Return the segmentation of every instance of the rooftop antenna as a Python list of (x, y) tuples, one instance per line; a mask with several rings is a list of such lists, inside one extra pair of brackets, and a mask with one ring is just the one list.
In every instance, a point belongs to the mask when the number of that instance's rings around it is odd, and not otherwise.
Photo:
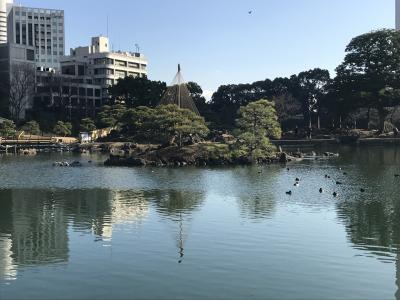
[(109, 39), (109, 17), (107, 14), (107, 36)]
[(135, 45), (136, 51), (136, 53), (140, 53), (140, 48), (139, 44), (136, 43)]

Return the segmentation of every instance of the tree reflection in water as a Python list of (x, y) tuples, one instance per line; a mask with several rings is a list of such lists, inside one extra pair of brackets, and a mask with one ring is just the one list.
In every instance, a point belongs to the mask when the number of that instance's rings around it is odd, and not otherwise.
[(338, 218), (342, 220), (345, 225), (349, 239), (355, 248), (367, 252), (368, 256), (372, 256), (384, 263), (391, 263), (396, 262), (396, 283), (398, 287), (396, 294), (396, 299), (400, 299), (400, 201), (398, 195), (398, 181), (394, 177), (394, 173), (397, 167), (392, 162), (400, 163), (399, 149), (395, 148), (390, 148), (380, 151), (368, 148), (366, 149), (359, 149), (348, 154), (347, 159), (358, 162), (354, 171), (357, 175), (356, 179), (350, 175), (347, 179), (347, 185), (355, 187), (365, 184), (367, 185), (367, 193), (354, 193), (349, 190), (343, 196), (344, 200), (337, 203)]
[(236, 176), (234, 178), (233, 188), (237, 188), (236, 195), (238, 198), (238, 204), (243, 217), (255, 221), (262, 221), (263, 219), (271, 217), (275, 209), (276, 203), (275, 194), (273, 190), (280, 170), (276, 168), (271, 169), (259, 167), (259, 168), (253, 167), (255, 168), (244, 168), (237, 172)]

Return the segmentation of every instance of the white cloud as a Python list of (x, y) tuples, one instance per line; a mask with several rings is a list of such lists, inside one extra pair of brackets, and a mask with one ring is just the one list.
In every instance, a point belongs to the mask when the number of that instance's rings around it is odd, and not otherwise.
[(214, 91), (208, 90), (203, 90), (203, 95), (207, 101), (210, 101), (212, 97), (212, 96), (214, 93)]

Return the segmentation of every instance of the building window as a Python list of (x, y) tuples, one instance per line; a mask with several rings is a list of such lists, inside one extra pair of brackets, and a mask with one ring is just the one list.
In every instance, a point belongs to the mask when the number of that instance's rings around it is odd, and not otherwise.
[(28, 61), (34, 61), (35, 59), (34, 50), (28, 49), (26, 51), (26, 56)]
[(28, 44), (31, 46), (33, 46), (33, 25), (34, 24), (30, 23), (28, 25)]
[(20, 23), (18, 22), (16, 22), (16, 43), (19, 44), (20, 44), (21, 40), (20, 35), (21, 37), (20, 27)]
[(121, 78), (125, 78), (127, 74), (126, 71), (116, 70), (115, 73), (115, 75)]
[(139, 68), (139, 64), (137, 63), (129, 62), (128, 65), (130, 68), (134, 68), (138, 69)]
[(116, 60), (115, 61), (115, 65), (118, 66), (126, 67), (127, 66), (127, 62), (126, 61)]

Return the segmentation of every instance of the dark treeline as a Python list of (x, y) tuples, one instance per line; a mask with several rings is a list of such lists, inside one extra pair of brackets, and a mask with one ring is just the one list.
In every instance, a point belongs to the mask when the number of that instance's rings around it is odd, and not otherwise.
[[(201, 87), (192, 81), (188, 83), (189, 90), (200, 112), (211, 128), (230, 129), (234, 127), (240, 108), (260, 99), (268, 99), (275, 102), (277, 112), (284, 131), (290, 130), (298, 127), (309, 127), (311, 123), (314, 128), (335, 129), (345, 127), (351, 128), (378, 129), (382, 132), (388, 127), (400, 126), (400, 118), (397, 112), (400, 101), (400, 33), (394, 30), (378, 30), (354, 38), (346, 48), (344, 61), (336, 69), (336, 77), (332, 77), (328, 70), (317, 68), (287, 77), (263, 80), (247, 84), (234, 84), (220, 86), (213, 95), (211, 101), (207, 102), (203, 96)], [(166, 88), (165, 83), (142, 79), (126, 78), (110, 89), (111, 94), (114, 101), (123, 100), (128, 107), (145, 106), (153, 107), (157, 104)]]

